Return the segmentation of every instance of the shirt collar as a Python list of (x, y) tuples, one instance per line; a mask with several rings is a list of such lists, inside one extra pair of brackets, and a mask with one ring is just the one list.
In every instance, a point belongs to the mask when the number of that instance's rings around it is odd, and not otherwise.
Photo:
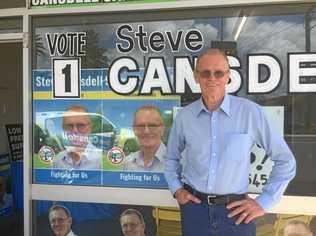
[(80, 166), (87, 162), (88, 160), (87, 156), (83, 153), (80, 155), (80, 159), (79, 162), (74, 164), (72, 159), (70, 155), (71, 154), (67, 152), (65, 156), (64, 157), (64, 161), (70, 165), (75, 166)]
[(202, 97), (201, 95), (200, 99), (197, 100), (196, 103), (197, 104), (196, 109), (196, 116), (200, 116), (198, 115), (203, 111), (208, 112), (208, 111), (203, 102)]
[(77, 236), (72, 232), (74, 231), (70, 231), (67, 235), (68, 236)]
[(155, 154), (155, 156), (160, 162), (164, 162), (164, 156), (166, 152), (166, 145), (165, 147), (164, 143), (161, 142), (161, 143), (158, 149)]
[[(150, 165), (151, 167), (153, 164), (153, 163), (156, 159), (160, 162), (164, 162), (164, 155), (166, 151), (166, 146), (161, 142), (159, 147), (155, 154), (153, 159)], [(142, 166), (144, 166), (143, 154), (142, 151), (139, 151), (139, 155), (135, 156), (135, 157), (134, 161), (138, 164)]]
[(230, 106), (231, 99), (230, 95), (226, 94), (225, 93), (224, 99), (220, 106), (220, 109), (230, 117), (231, 116), (230, 111), (231, 111)]
[(83, 156), (88, 160), (89, 160), (93, 157), (90, 156), (92, 151), (96, 151), (98, 149), (89, 142), (84, 151), (82, 154), (82, 156)]
[[(230, 117), (230, 95), (226, 94), (225, 94), (224, 98), (221, 104), (220, 105), (219, 109), (223, 111), (224, 113)], [(196, 115), (198, 116), (202, 111), (209, 112), (205, 105), (204, 104), (201, 95), (200, 99), (197, 100), (197, 111)]]

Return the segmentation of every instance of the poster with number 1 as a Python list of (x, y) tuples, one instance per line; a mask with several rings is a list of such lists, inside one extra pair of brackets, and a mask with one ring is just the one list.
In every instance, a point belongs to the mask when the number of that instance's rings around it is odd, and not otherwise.
[(53, 66), (53, 92), (54, 98), (80, 98), (80, 58), (55, 58), (52, 60)]
[[(162, 171), (146, 171), (125, 169), (125, 164), (130, 156), (139, 151), (139, 144), (134, 132), (133, 125), (134, 114), (141, 106), (153, 106), (160, 110), (165, 132), (162, 138), (163, 145), (167, 144), (167, 135), (172, 123), (173, 108), (180, 105), (180, 96), (163, 96), (159, 93), (143, 96), (124, 96), (114, 93), (108, 85), (108, 68), (96, 68), (80, 69), (80, 60), (69, 58), (53, 58), (52, 63), (52, 70), (46, 69), (33, 70), (34, 141), (33, 155), (34, 179), (36, 183), (46, 184), (85, 185), (127, 187), (168, 188)], [(137, 75), (143, 77), (144, 72), (142, 68)]]

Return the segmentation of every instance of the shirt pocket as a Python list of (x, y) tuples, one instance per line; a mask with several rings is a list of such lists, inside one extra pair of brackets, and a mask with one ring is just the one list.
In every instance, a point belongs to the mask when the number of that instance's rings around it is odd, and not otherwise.
[(228, 159), (234, 161), (240, 161), (251, 158), (250, 157), (251, 147), (253, 146), (253, 142), (251, 137), (249, 134), (245, 133), (229, 133), (225, 135), (225, 139), (224, 144), (225, 145), (224, 152), (223, 154), (225, 159)]

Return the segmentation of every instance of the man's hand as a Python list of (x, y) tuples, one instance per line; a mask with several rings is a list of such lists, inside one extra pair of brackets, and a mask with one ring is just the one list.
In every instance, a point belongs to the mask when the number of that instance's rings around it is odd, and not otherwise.
[(190, 201), (196, 203), (201, 203), (201, 200), (196, 197), (189, 192), (183, 188), (178, 189), (175, 193), (175, 196), (179, 204), (183, 205), (184, 204), (188, 203)]
[(227, 205), (227, 209), (233, 209), (228, 215), (229, 218), (233, 217), (239, 214), (241, 214), (240, 215), (236, 221), (236, 225), (238, 225), (241, 223), (246, 223), (246, 224), (250, 222), (254, 219), (260, 216), (263, 216), (265, 213), (264, 209), (253, 199), (247, 196), (245, 200), (235, 201)]

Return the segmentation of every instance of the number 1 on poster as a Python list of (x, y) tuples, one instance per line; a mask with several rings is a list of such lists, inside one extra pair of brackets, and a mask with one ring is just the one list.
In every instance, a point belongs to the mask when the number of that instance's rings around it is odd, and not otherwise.
[(72, 65), (68, 64), (62, 69), (62, 73), (64, 74), (65, 82), (65, 92), (66, 92), (70, 93), (71, 91), (71, 79), (70, 74), (71, 70), (71, 66)]
[(68, 59), (53, 59), (53, 97), (56, 98), (80, 98), (80, 62), (78, 58), (73, 59), (72, 58)]

